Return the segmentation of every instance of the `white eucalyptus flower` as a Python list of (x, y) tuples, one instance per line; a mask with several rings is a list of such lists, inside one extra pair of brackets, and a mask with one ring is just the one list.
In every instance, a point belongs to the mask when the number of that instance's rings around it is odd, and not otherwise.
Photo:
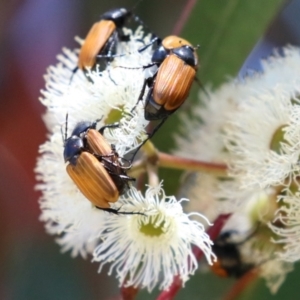
[[(161, 289), (168, 289), (173, 280), (174, 276), (178, 276), (184, 284), (195, 271), (198, 265), (191, 247), (200, 248), (210, 265), (215, 258), (211, 248), (212, 243), (206, 233), (203, 224), (189, 218), (193, 214), (185, 214), (182, 209), (181, 203), (184, 199), (178, 201), (172, 196), (166, 196), (160, 186), (155, 188), (149, 187), (144, 196), (132, 187), (127, 196), (122, 197), (116, 205), (121, 205), (121, 209), (126, 208), (126, 212), (132, 210), (145, 212), (145, 215), (113, 216), (107, 218), (105, 224), (106, 230), (102, 235), (103, 242), (97, 246), (94, 252), (94, 261), (101, 262), (99, 272), (106, 263), (111, 262), (110, 275), (115, 269), (120, 285), (147, 288), (149, 292), (157, 286)], [(208, 222), (201, 214), (194, 214)]]
[(276, 214), (276, 217), (273, 222), (269, 226), (274, 232), (277, 236), (274, 240), (275, 243), (282, 244), (284, 250), (277, 253), (280, 259), (290, 262), (294, 262), (300, 259), (300, 196), (300, 192), (298, 191), (295, 193), (287, 192), (287, 195), (279, 197), (280, 209), (279, 208)]
[[(207, 94), (202, 92), (199, 95), (204, 104), (197, 103), (193, 108), (193, 118), (184, 113), (180, 115), (182, 127), (181, 128), (181, 135), (176, 135), (175, 138), (177, 149), (173, 152), (180, 156), (186, 157), (212, 163), (221, 163), (225, 164), (229, 159), (229, 154), (225, 146), (223, 139), (224, 128), (232, 111), (236, 109), (239, 99), (236, 97), (240, 87), (232, 80), (213, 91), (207, 88)], [(248, 193), (240, 190), (240, 183), (226, 175), (208, 174), (201, 172), (194, 172), (195, 176), (190, 173), (184, 181), (181, 190), (182, 195), (189, 198), (190, 202), (187, 205), (187, 211), (196, 210), (201, 212), (210, 217), (213, 221), (218, 214), (235, 212), (240, 206), (245, 204), (245, 199), (249, 198)]]
[(179, 156), (211, 162), (220, 163), (224, 163), (227, 159), (228, 154), (225, 150), (224, 143), (222, 137), (224, 126), (228, 119), (228, 117), (236, 107), (238, 98), (236, 96), (237, 90), (237, 86), (233, 80), (232, 80), (213, 91), (207, 87), (207, 94), (201, 91), (199, 94), (200, 101), (193, 105), (192, 117), (184, 113), (179, 114), (181, 122), (181, 134), (175, 136), (176, 148), (173, 152)]
[(237, 95), (241, 97), (238, 108), (231, 115), (224, 134), (226, 147), (230, 152), (231, 175), (239, 178), (244, 188), (258, 187), (263, 188), (273, 185), (283, 184), (288, 185), (291, 178), (298, 176), (299, 170), (298, 158), (300, 153), (298, 121), (296, 113), (299, 109), (300, 77), (300, 49), (295, 47), (285, 47), (282, 56), (275, 52), (273, 56), (262, 62), (263, 72), (245, 78), (242, 83), (238, 83), (242, 92)]
[(230, 158), (231, 171), (234, 176), (240, 178), (244, 187), (256, 187), (265, 188), (272, 185), (277, 185), (284, 184), (287, 177), (299, 174), (299, 168), (298, 161), (300, 152), (300, 148), (293, 142), (296, 140), (295, 136), (284, 134), (288, 131), (292, 134), (294, 124), (291, 123), (293, 110), (299, 105), (292, 103), (291, 93), (290, 95), (283, 86), (277, 85), (271, 89), (263, 91), (258, 96), (247, 98), (247, 100), (240, 104), (237, 110), (233, 112), (228, 126), (225, 131), (225, 141), (226, 147), (232, 154)]

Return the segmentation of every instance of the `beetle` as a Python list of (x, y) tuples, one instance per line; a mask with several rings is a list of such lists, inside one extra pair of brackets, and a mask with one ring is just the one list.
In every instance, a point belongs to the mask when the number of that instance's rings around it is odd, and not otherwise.
[(127, 176), (126, 171), (132, 165), (124, 166), (120, 163), (119, 156), (115, 149), (114, 145), (109, 145), (103, 136), (103, 132), (107, 127), (114, 128), (118, 126), (114, 124), (105, 126), (98, 131), (96, 129), (96, 125), (98, 121), (94, 122), (79, 122), (75, 127), (70, 137), (67, 139), (67, 124), (68, 114), (66, 117), (66, 125), (64, 141), (64, 160), (69, 163), (66, 168), (67, 173), (84, 196), (99, 209), (107, 211), (116, 214), (136, 214), (129, 212), (121, 212), (118, 210), (110, 208), (109, 203), (113, 203), (117, 201), (120, 195), (124, 193), (129, 186), (128, 181), (135, 181), (135, 179)]
[(184, 102), (188, 96), (193, 82), (196, 76), (196, 72), (198, 68), (198, 57), (194, 47), (186, 40), (176, 36), (168, 36), (162, 40), (161, 44), (154, 52), (152, 56), (151, 62), (146, 68), (156, 65), (157, 66), (157, 70), (154, 75), (145, 79), (138, 101), (142, 100), (144, 95), (146, 86), (150, 87), (145, 100), (145, 119), (150, 121), (155, 120), (165, 119), (179, 108)]
[(143, 22), (139, 18), (139, 17), (133, 14), (132, 11), (125, 8), (116, 8), (108, 11), (101, 15), (99, 21), (93, 24), (87, 35), (83, 44), (80, 50), (78, 60), (78, 68), (82, 70), (86, 69), (88, 67), (93, 68), (99, 58), (104, 57), (108, 59), (113, 57), (116, 51), (116, 46), (119, 41), (129, 41), (129, 36), (123, 33), (122, 29), (129, 19), (133, 17), (135, 21), (143, 25)]
[[(161, 127), (168, 117), (178, 109), (184, 102), (188, 96), (193, 82), (196, 78), (196, 72), (199, 66), (197, 53), (196, 52), (197, 47), (193, 47), (187, 40), (177, 36), (168, 36), (161, 41), (161, 45), (154, 51), (149, 65), (142, 67), (145, 69), (156, 66), (157, 68), (153, 75), (145, 78), (141, 91), (136, 104), (132, 110), (133, 112), (139, 101), (143, 101), (146, 88), (147, 86), (149, 89), (144, 102), (144, 116), (147, 121), (158, 120), (162, 120), (149, 135), (148, 133), (148, 138), (141, 144), (134, 154), (134, 156), (142, 145), (155, 134), (156, 131)], [(151, 44), (158, 40), (158, 37), (149, 43)]]
[[(127, 22), (132, 18), (137, 22), (144, 26), (144, 24), (142, 20), (132, 12), (140, 1), (139, 1), (131, 11), (125, 8), (118, 8), (110, 10), (101, 15), (99, 21), (93, 24), (86, 37), (81, 47), (78, 58), (77, 66), (73, 70), (70, 82), (72, 82), (73, 77), (79, 68), (86, 74), (88, 68), (95, 68), (96, 64), (101, 62), (101, 58), (107, 62), (112, 61), (114, 57), (126, 55), (124, 54), (116, 55), (116, 49), (118, 41), (129, 41), (130, 39), (129, 35), (125, 35), (122, 29)], [(92, 82), (91, 78), (87, 75), (87, 79)], [(111, 78), (112, 82), (116, 85), (115, 81)]]
[(232, 277), (239, 278), (255, 267), (255, 263), (244, 262), (240, 252), (240, 246), (247, 241), (252, 237), (253, 233), (240, 242), (235, 242), (231, 240), (233, 233), (232, 231), (225, 231), (219, 235), (219, 236), (214, 242), (212, 249), (216, 256), (218, 260), (211, 265), (211, 270), (217, 275), (221, 277)]
[(100, 21), (96, 22), (91, 28), (87, 35), (83, 44), (80, 50), (78, 61), (78, 68), (83, 70), (88, 67), (93, 67), (96, 62), (98, 54), (102, 54), (106, 55), (115, 51), (116, 43), (120, 40), (128, 40), (128, 36), (123, 35), (122, 28), (125, 23), (132, 15), (131, 11), (130, 11), (125, 8), (118, 8), (110, 10), (105, 13), (100, 17)]

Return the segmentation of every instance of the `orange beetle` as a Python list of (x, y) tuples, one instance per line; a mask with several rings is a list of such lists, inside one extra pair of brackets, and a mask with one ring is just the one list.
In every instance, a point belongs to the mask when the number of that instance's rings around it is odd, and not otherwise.
[[(116, 125), (110, 125), (102, 127), (98, 132), (96, 129), (97, 122), (79, 122), (75, 127), (70, 137), (64, 139), (64, 160), (69, 163), (66, 168), (68, 174), (81, 192), (88, 200), (98, 208), (116, 214), (135, 214), (130, 212), (121, 212), (115, 209), (110, 208), (109, 203), (113, 203), (117, 201), (120, 195), (124, 193), (129, 186), (129, 181), (136, 180), (126, 175), (126, 170), (132, 166), (124, 167), (121, 163), (113, 145), (112, 146), (107, 143), (102, 134), (105, 128), (110, 127), (116, 127)], [(66, 131), (67, 133), (67, 124)]]
[(151, 64), (145, 68), (155, 65), (158, 67), (157, 72), (151, 77), (145, 80), (139, 100), (142, 100), (146, 85), (148, 85), (149, 89), (145, 102), (145, 120), (152, 120), (165, 119), (182, 105), (189, 94), (192, 84), (195, 79), (198, 66), (198, 58), (194, 48), (188, 41), (176, 36), (169, 36), (162, 40), (161, 46), (154, 51)]
[(114, 54), (117, 42), (120, 40), (124, 41), (128, 41), (129, 37), (123, 34), (122, 28), (128, 19), (132, 16), (132, 12), (124, 8), (117, 8), (109, 11), (105, 13), (100, 17), (100, 21), (96, 22), (92, 27), (88, 33), (82, 46), (79, 55), (78, 64), (78, 68), (82, 70), (88, 67), (93, 67), (96, 63), (97, 59), (97, 55), (100, 54), (109, 58), (111, 54)]
[[(196, 73), (198, 66), (198, 57), (193, 46), (189, 42), (182, 38), (175, 36), (168, 36), (162, 40), (161, 45), (154, 52), (152, 56), (152, 62), (143, 68), (147, 68), (157, 66), (157, 70), (154, 75), (145, 79), (137, 102), (142, 101), (145, 93), (146, 85), (149, 89), (145, 99), (144, 116), (146, 120), (162, 120), (149, 135), (148, 133), (148, 138), (137, 148), (133, 156), (134, 157), (142, 145), (155, 134), (155, 133), (162, 125), (168, 117), (170, 115), (176, 111), (184, 102), (188, 96), (193, 82), (196, 78)], [(159, 38), (155, 38), (150, 44), (152, 44), (156, 41), (160, 41)], [(136, 108), (134, 107), (132, 111)]]

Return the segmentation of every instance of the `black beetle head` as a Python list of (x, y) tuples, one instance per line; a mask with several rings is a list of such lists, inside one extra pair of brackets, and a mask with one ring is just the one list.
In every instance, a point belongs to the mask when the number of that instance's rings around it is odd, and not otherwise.
[(195, 49), (190, 46), (186, 45), (185, 46), (179, 47), (172, 50), (172, 54), (173, 53), (181, 59), (187, 64), (193, 67), (196, 67), (198, 63), (197, 58), (197, 57), (195, 54)]
[(163, 46), (161, 46), (157, 48), (154, 52), (152, 56), (152, 62), (155, 63), (161, 64), (165, 58), (166, 58), (169, 53), (169, 50), (165, 49)]
[(65, 162), (69, 162), (73, 165), (76, 165), (76, 161), (81, 152), (84, 147), (83, 140), (80, 138), (76, 136), (72, 136), (65, 141), (64, 150), (64, 154), (63, 152)]
[(75, 127), (73, 131), (72, 132), (71, 136), (75, 136), (80, 137), (81, 134), (85, 132), (89, 129), (95, 129), (96, 127), (96, 122), (95, 122), (81, 121), (83, 122), (78, 122)]
[(128, 10), (125, 8), (116, 8), (118, 9), (113, 9), (108, 11), (101, 16), (100, 19), (105, 20), (110, 20), (114, 22), (117, 28), (119, 28), (123, 27), (128, 18), (132, 16), (132, 12)]

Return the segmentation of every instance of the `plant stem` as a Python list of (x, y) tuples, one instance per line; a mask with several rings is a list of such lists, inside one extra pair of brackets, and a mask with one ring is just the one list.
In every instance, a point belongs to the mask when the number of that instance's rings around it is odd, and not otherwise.
[(135, 299), (136, 296), (139, 290), (140, 289), (135, 288), (131, 286), (129, 287), (121, 287), (121, 294), (122, 300), (131, 300)]
[(240, 278), (236, 282), (227, 294), (224, 299), (225, 300), (232, 300), (239, 296), (249, 285), (252, 282), (257, 278), (258, 274), (258, 268), (251, 270), (245, 274)]
[[(179, 277), (175, 275), (173, 282), (169, 288), (168, 290), (164, 291), (161, 292), (157, 299), (158, 300), (173, 300), (176, 295), (182, 287), (182, 283)], [(231, 215), (229, 214), (225, 214), (227, 215), (219, 215), (215, 221), (213, 226), (210, 227), (207, 231), (208, 235), (210, 236), (211, 240), (215, 240), (218, 236), (221, 230)], [(198, 261), (199, 260), (203, 257), (203, 253), (200, 248), (196, 247), (193, 247), (193, 252)]]
[(157, 187), (159, 184), (158, 170), (157, 166), (150, 164), (147, 165), (148, 181), (149, 185), (153, 187)]
[(208, 173), (210, 173), (221, 176), (227, 176), (227, 166), (224, 164), (208, 162), (205, 162), (197, 160), (184, 158), (176, 156), (161, 152), (159, 152), (158, 155), (158, 161), (159, 167), (178, 169), (183, 170), (196, 171), (200, 171)]
[(180, 157), (157, 151), (153, 144), (149, 141), (141, 148), (145, 155), (145, 157), (133, 163), (133, 165), (130, 171), (128, 171), (128, 175), (136, 178), (141, 174), (146, 172), (147, 168), (147, 165), (152, 164), (150, 165), (166, 168), (176, 169), (188, 171), (199, 171), (216, 175), (217, 176), (227, 176), (227, 165), (219, 163), (208, 162)]

